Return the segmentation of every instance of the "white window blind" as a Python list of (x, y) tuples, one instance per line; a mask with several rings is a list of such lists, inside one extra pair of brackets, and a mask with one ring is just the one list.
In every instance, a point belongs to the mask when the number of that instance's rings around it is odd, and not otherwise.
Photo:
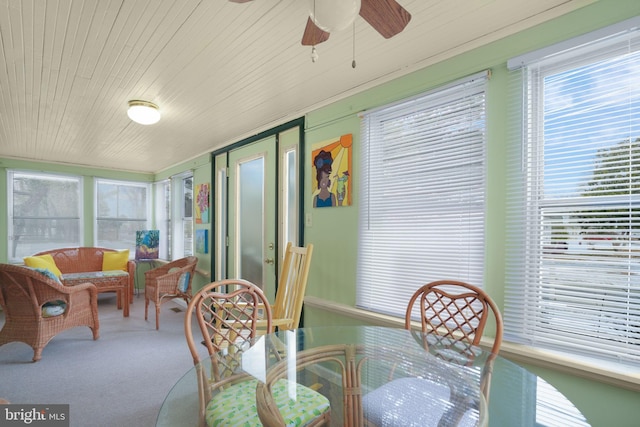
[(359, 205), (359, 247), (357, 271), (357, 306), (370, 310), (404, 317), (409, 298), (417, 288), (433, 280), (454, 279), (482, 286), (484, 261), (485, 192), (485, 88), (488, 73), (484, 72), (414, 98), (363, 114), (361, 126), (362, 161), (361, 166)]
[(69, 176), (31, 172), (8, 170), (8, 246), (9, 262), (21, 262), (23, 257), (46, 250), (70, 246), (80, 246), (82, 242), (82, 178), (78, 176)]
[(513, 113), (522, 113), (514, 131), (518, 136), (511, 147), (508, 205), (507, 280), (505, 295), (505, 338), (515, 342), (628, 364), (640, 362), (640, 56), (638, 31), (630, 31), (556, 53), (528, 64), (513, 73), (514, 92), (520, 96)]
[(95, 245), (103, 247), (117, 249), (130, 249), (130, 258), (135, 255), (136, 231), (150, 228), (151, 222), (150, 185), (146, 183), (136, 182), (115, 181), (102, 179), (96, 179), (95, 183), (96, 191), (96, 216)]

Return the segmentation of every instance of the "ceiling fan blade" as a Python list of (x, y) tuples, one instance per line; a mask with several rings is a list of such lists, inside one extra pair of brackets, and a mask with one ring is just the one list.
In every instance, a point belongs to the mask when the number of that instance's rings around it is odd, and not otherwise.
[(307, 46), (312, 45), (310, 46), (316, 45), (325, 41), (329, 38), (330, 34), (319, 28), (315, 24), (309, 16), (306, 25), (301, 44)]
[(394, 0), (362, 0), (360, 12), (360, 16), (364, 19), (377, 31), (384, 37), (388, 39), (403, 31), (411, 19), (411, 14)]

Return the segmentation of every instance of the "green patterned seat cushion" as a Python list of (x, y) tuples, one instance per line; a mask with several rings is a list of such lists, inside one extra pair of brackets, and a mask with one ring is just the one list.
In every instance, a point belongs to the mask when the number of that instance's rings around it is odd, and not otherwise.
[[(262, 427), (257, 412), (255, 394), (258, 381), (254, 379), (233, 385), (214, 396), (207, 406), (206, 411), (206, 422), (209, 427), (220, 427), (224, 426), (235, 427)], [(289, 398), (287, 391), (287, 380), (281, 379), (274, 384), (273, 391), (273, 396), (287, 427), (298, 426), (305, 426), (329, 410), (329, 402), (327, 398), (309, 388), (299, 384), (295, 384), (297, 400), (293, 400)]]

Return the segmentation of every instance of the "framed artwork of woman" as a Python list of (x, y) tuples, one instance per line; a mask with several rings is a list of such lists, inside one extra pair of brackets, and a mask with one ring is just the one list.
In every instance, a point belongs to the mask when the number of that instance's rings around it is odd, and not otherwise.
[(338, 138), (316, 144), (312, 150), (313, 174), (312, 186), (313, 207), (325, 207), (350, 206), (352, 202), (352, 134), (346, 134)]

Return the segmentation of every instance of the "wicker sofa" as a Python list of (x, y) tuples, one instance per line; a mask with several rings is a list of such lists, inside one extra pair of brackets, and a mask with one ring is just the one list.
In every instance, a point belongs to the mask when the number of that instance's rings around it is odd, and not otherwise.
[(51, 255), (57, 267), (62, 274), (60, 279), (65, 286), (73, 286), (88, 282), (93, 283), (96, 287), (98, 292), (117, 292), (117, 305), (119, 309), (123, 309), (123, 317), (129, 317), (129, 306), (133, 299), (136, 263), (129, 259), (126, 264), (126, 270), (103, 270), (103, 257), (105, 252), (117, 252), (117, 250), (97, 247), (76, 247), (50, 250), (38, 253), (33, 256)]

